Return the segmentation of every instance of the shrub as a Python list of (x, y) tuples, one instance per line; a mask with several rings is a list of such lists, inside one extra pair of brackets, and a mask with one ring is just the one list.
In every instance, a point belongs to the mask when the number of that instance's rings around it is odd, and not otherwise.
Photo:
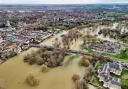
[(80, 62), (80, 65), (87, 67), (89, 67), (90, 63), (91, 64), (89, 60), (87, 59), (82, 58)]
[(32, 56), (29, 60), (29, 64), (32, 65), (36, 63), (36, 57)]
[(86, 82), (82, 80), (76, 80), (75, 85), (75, 89), (89, 89), (89, 88)]
[(43, 72), (47, 72), (49, 68), (48, 69), (47, 65), (43, 64), (41, 67), (41, 71)]
[(25, 80), (28, 85), (33, 86), (38, 86), (39, 84), (39, 79), (36, 78), (34, 74), (30, 73), (26, 78), (26, 80)]
[(82, 89), (82, 86), (80, 80), (76, 80), (75, 83), (75, 89)]
[[(46, 65), (49, 67), (55, 67), (61, 65), (62, 62), (65, 56), (65, 50), (57, 51), (59, 50), (54, 50), (46, 49), (48, 50), (44, 49), (40, 49), (39, 51), (31, 53), (32, 54), (27, 54), (24, 58), (24, 62), (27, 62), (31, 65), (35, 64), (35, 63), (39, 65), (45, 64)], [(41, 51), (44, 50), (46, 51)]]
[(30, 54), (28, 54), (24, 56), (24, 62), (29, 62), (30, 56)]
[(78, 80), (80, 80), (80, 76), (76, 74), (73, 74), (72, 79), (74, 82)]
[(37, 57), (36, 63), (39, 65), (41, 65), (45, 63), (45, 60), (43, 58), (39, 57)]

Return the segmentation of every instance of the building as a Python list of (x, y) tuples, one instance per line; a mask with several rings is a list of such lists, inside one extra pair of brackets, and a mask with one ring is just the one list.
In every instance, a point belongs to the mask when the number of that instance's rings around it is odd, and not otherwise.
[[(108, 62), (109, 63), (105, 64), (99, 68), (98, 73), (99, 81), (103, 82), (103, 86), (110, 89), (121, 89), (121, 82), (119, 76), (121, 74), (122, 70), (122, 65), (120, 63), (116, 64), (115, 64)], [(110, 76), (113, 74), (115, 76)]]

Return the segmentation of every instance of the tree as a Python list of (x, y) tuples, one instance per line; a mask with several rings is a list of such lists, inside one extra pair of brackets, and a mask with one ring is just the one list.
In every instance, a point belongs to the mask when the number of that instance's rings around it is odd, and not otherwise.
[(87, 67), (90, 67), (88, 66), (92, 63), (90, 63), (90, 58), (86, 56), (84, 56), (81, 58), (80, 65)]
[(39, 65), (41, 65), (45, 63), (45, 60), (43, 58), (39, 57), (37, 57), (36, 63)]
[(41, 67), (41, 71), (43, 72), (47, 72), (49, 68), (48, 69), (47, 65), (43, 64)]
[(72, 79), (75, 83), (77, 80), (80, 80), (80, 76), (77, 74), (73, 74)]
[(95, 72), (93, 71), (93, 67), (89, 67), (88, 69), (88, 73), (84, 76), (84, 80), (88, 83), (91, 81)]
[(55, 43), (53, 45), (56, 47), (60, 47), (60, 43), (58, 38), (55, 38)]
[(32, 55), (28, 54), (24, 56), (24, 62), (29, 62), (29, 60), (31, 56)]
[(64, 35), (62, 39), (64, 49), (65, 48), (69, 48), (70, 44), (71, 41), (68, 40), (70, 40), (68, 36), (69, 35)]
[(31, 58), (29, 60), (29, 64), (32, 65), (36, 63), (36, 57), (35, 56), (31, 56)]
[(87, 84), (86, 81), (82, 80), (76, 80), (74, 84), (75, 84), (75, 89), (89, 89)]
[(31, 73), (27, 75), (26, 80), (25, 80), (28, 85), (33, 86), (38, 86), (39, 84), (39, 79), (37, 78), (36, 77), (33, 73)]

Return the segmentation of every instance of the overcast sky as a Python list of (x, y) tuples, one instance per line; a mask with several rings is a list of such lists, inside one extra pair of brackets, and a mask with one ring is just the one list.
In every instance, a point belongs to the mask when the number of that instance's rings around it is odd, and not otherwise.
[(0, 0), (0, 4), (88, 4), (101, 3), (128, 3), (128, 0)]

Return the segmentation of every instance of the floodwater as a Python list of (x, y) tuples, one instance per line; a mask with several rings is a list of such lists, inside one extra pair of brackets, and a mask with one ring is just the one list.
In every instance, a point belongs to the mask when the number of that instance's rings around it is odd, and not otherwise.
[[(81, 57), (79, 56), (76, 57), (72, 60), (70, 60), (70, 57), (75, 55), (67, 56), (65, 59), (63, 63), (63, 66), (58, 67), (50, 69), (48, 72), (44, 73), (41, 72), (41, 67), (37, 65), (28, 65), (28, 64), (23, 62), (23, 57), (26, 53), (30, 53), (37, 50), (36, 48), (32, 48), (28, 50), (24, 52), (23, 52), (17, 56), (13, 58), (10, 59), (6, 62), (1, 65), (0, 66), (0, 79), (2, 79), (4, 81), (5, 89), (74, 89), (73, 86), (74, 86), (72, 80), (72, 76), (74, 73), (79, 75), (82, 76), (86, 73), (86, 68), (84, 67), (79, 66), (79, 62)], [(40, 82), (39, 86), (33, 87), (28, 86), (25, 82), (26, 75), (28, 75), (28, 73), (33, 73), (35, 74), (38, 79), (39, 77)], [(57, 37), (61, 36), (59, 35), (56, 36), (51, 38), (43, 42), (42, 44), (51, 45), (53, 44), (53, 40)], [(79, 45), (83, 42), (79, 40), (80, 41), (74, 42), (74, 44), (70, 47), (73, 49), (80, 50)], [(89, 89), (93, 89), (92, 87)]]
[[(105, 40), (113, 42), (117, 42), (118, 41), (114, 39), (109, 37), (110, 36), (104, 37), (102, 34), (100, 35), (97, 33), (102, 29), (107, 27), (102, 26), (98, 26), (98, 27), (94, 29), (93, 27), (91, 30), (87, 30), (89, 29), (87, 28), (82, 29), (84, 34), (97, 35), (97, 39), (98, 38), (102, 40)], [(113, 24), (113, 28), (115, 28), (117, 24), (115, 24), (117, 23)]]
[[(7, 62), (1, 65), (0, 68), (0, 78), (4, 80), (5, 82), (5, 89), (33, 89), (24, 83), (25, 79), (25, 78), (28, 73), (34, 73), (40, 81), (40, 85), (36, 87), (32, 88), (35, 89), (66, 89), (71, 89), (73, 88), (73, 84), (71, 78), (74, 73), (81, 75), (83, 75), (85, 73), (85, 69), (84, 67), (80, 67), (78, 64), (81, 57), (74, 58), (71, 62), (72, 63), (67, 64), (68, 61), (70, 60), (70, 56), (68, 56), (65, 58), (64, 65), (62, 66), (51, 69), (48, 72), (44, 73), (41, 72), (41, 67), (37, 65), (35, 65), (31, 66), (23, 62), (23, 54), (20, 55), (15, 57), (11, 59)], [(34, 49), (31, 49), (31, 51), (34, 51)], [(67, 65), (65, 66), (66, 63)]]

